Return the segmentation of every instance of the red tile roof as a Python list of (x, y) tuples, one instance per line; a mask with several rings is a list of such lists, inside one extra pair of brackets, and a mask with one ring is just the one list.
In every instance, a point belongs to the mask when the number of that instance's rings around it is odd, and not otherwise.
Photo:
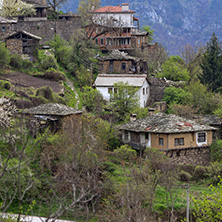
[[(120, 6), (106, 6), (101, 8), (100, 8), (96, 10), (93, 11), (95, 12), (122, 12), (122, 11), (122, 7)], [(130, 10), (126, 11), (123, 11), (124, 12), (133, 12), (134, 14), (134, 11)]]

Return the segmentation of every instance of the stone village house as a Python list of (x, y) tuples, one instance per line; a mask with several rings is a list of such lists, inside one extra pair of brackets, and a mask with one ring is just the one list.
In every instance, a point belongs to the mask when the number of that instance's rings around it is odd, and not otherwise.
[(123, 124), (119, 128), (121, 134), (121, 138), (123, 142), (130, 145), (134, 148), (139, 150), (148, 147), (153, 147), (165, 152), (176, 151), (178, 155), (180, 153), (177, 151), (183, 150), (209, 147), (213, 140), (213, 134), (217, 129), (213, 127), (196, 122), (192, 120), (188, 120), (174, 115), (168, 115), (164, 113), (156, 113), (158, 114), (153, 114), (141, 119), (136, 120)]
[(82, 119), (81, 121), (82, 113), (82, 111), (74, 109), (74, 108), (66, 106), (66, 105), (54, 103), (48, 103), (46, 104), (42, 104), (38, 106), (27, 109), (22, 111), (21, 114), (25, 115), (27, 117), (28, 121), (27, 120), (27, 125), (30, 131), (33, 136), (36, 136), (38, 132), (40, 132), (46, 128), (49, 127), (49, 128), (52, 132), (56, 132), (60, 130), (64, 132), (72, 133), (76, 134), (80, 133)]
[(101, 57), (97, 57), (99, 69), (99, 73), (112, 74), (142, 74), (147, 73), (147, 64), (144, 60), (130, 56), (126, 53), (118, 50), (113, 50), (108, 54), (106, 55)]
[(128, 83), (129, 85), (134, 87), (138, 87), (138, 91), (137, 92), (139, 100), (139, 103), (140, 107), (145, 107), (145, 106), (150, 94), (150, 86), (147, 77), (147, 75), (125, 74), (99, 74), (96, 79), (94, 84), (95, 88), (101, 92), (105, 100), (109, 101), (111, 92), (114, 93), (119, 89), (114, 88), (114, 84), (120, 82), (124, 83)]

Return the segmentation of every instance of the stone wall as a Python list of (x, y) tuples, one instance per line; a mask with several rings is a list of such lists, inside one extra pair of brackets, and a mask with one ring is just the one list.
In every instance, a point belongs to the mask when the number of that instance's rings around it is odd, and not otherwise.
[(14, 39), (8, 39), (6, 42), (6, 46), (10, 51), (12, 54), (23, 54), (23, 51), (22, 40)]
[(19, 21), (16, 23), (12, 23), (8, 24), (4, 23), (0, 24), (0, 39), (3, 39), (13, 32), (21, 31), (23, 30), (38, 36), (42, 38), (41, 42), (40, 40), (40, 45), (43, 44), (52, 39), (54, 34), (58, 34), (64, 39), (68, 41), (71, 37), (81, 26), (81, 19), (79, 16), (75, 16), (68, 19), (55, 20), (37, 21)]
[(178, 151), (170, 151), (167, 153), (166, 154), (169, 158), (170, 161), (174, 164), (178, 164), (185, 165), (189, 164), (196, 165), (201, 165), (205, 166), (209, 164), (210, 160), (210, 149), (208, 148), (198, 148), (196, 149), (189, 149)]

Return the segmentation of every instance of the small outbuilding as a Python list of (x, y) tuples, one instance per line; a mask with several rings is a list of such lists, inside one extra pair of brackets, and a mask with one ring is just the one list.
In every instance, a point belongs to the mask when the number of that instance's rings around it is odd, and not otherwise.
[(22, 55), (25, 54), (29, 56), (30, 60), (30, 61), (34, 61), (37, 57), (37, 50), (39, 46), (39, 42), (41, 39), (41, 37), (37, 36), (25, 31), (20, 31), (12, 33), (9, 36), (5, 37), (6, 46), (10, 51), (13, 54), (18, 54)]
[(46, 104), (42, 104), (38, 106), (23, 110), (24, 111), (20, 112), (28, 117), (28, 121), (27, 123), (28, 127), (34, 137), (38, 132), (39, 132), (48, 127), (49, 127), (52, 132), (56, 132), (60, 130), (64, 132), (70, 132), (79, 133), (82, 124), (81, 121), (82, 112), (81, 110), (77, 110), (71, 107), (62, 104), (54, 103), (48, 103)]

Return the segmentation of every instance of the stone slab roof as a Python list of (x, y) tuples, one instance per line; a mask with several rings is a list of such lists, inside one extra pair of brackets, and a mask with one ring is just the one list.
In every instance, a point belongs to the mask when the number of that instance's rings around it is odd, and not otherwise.
[(122, 52), (118, 50), (112, 50), (111, 53), (110, 53), (106, 56), (99, 57), (97, 58), (99, 61), (114, 60), (129, 60), (136, 61), (137, 59), (133, 57), (128, 55), (128, 53)]
[(73, 114), (78, 114), (82, 113), (82, 111), (74, 109), (74, 108), (61, 104), (55, 103), (49, 103), (45, 104), (42, 104), (36, 107), (31, 107), (33, 108), (26, 109), (22, 111), (23, 114), (40, 115), (46, 115), (61, 116), (65, 116)]
[(7, 39), (8, 39), (14, 36), (15, 35), (20, 34), (18, 33), (22, 33), (26, 35), (31, 37), (32, 38), (39, 40), (43, 39), (42, 38), (33, 34), (30, 33), (26, 31), (23, 30), (21, 31), (14, 32), (9, 35), (6, 37), (4, 38)]
[(119, 129), (132, 131), (137, 132), (161, 133), (165, 134), (176, 133), (186, 133), (191, 132), (208, 131), (212, 131), (217, 130), (216, 128), (196, 122), (192, 120), (188, 120), (184, 118), (170, 114), (168, 115), (164, 113), (158, 113), (152, 115), (145, 118), (139, 119), (133, 122), (129, 122), (120, 126)]
[(96, 79), (94, 85), (94, 86), (98, 87), (100, 86), (105, 87), (110, 86), (110, 87), (114, 85), (115, 83), (124, 82), (122, 83), (127, 83), (132, 86), (137, 87), (142, 87), (144, 83), (147, 79), (147, 75), (143, 75), (127, 74), (99, 74)]
[(144, 36), (148, 35), (148, 32), (139, 30), (137, 29), (133, 29), (132, 31), (132, 35), (137, 36)]

